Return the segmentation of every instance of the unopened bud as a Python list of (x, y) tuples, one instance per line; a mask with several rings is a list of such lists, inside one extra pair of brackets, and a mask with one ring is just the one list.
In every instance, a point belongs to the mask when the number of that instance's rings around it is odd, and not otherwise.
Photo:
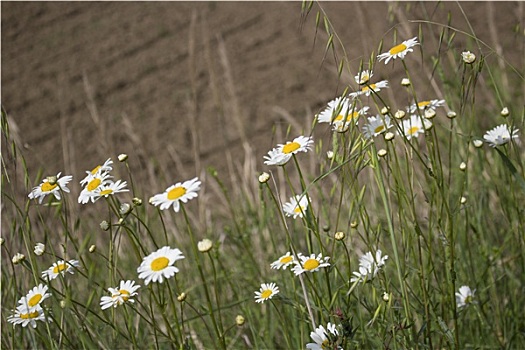
[(406, 87), (410, 86), (411, 83), (409, 79), (407, 78), (403, 78), (401, 81), (401, 85)]
[(475, 63), (473, 62), (477, 59), (476, 58), (475, 54), (474, 54), (469, 51), (466, 51), (461, 54), (462, 55), (462, 59), (465, 63), (470, 64)]
[(384, 292), (382, 298), (385, 302), (388, 302), (390, 299), (390, 294), (386, 292)]
[(385, 106), (381, 109), (380, 113), (383, 115), (385, 115), (389, 113), (390, 109), (390, 107), (386, 106)]
[(327, 151), (326, 156), (327, 154), (327, 158), (330, 160), (333, 159), (334, 155), (334, 152), (330, 150), (331, 151)]
[(110, 226), (108, 222), (105, 220), (103, 220), (100, 224), (100, 228), (105, 231), (109, 230)]
[(199, 251), (204, 253), (210, 251), (213, 245), (213, 243), (211, 240), (207, 239), (203, 239), (203, 240), (198, 242), (197, 246)]
[(394, 139), (395, 138), (395, 134), (391, 132), (387, 132), (385, 135), (385, 139), (386, 141), (390, 141)]
[(383, 149), (380, 149), (377, 154), (380, 157), (385, 157), (387, 154), (387, 150)]
[(38, 243), (35, 245), (34, 252), (37, 256), (41, 256), (45, 251), (45, 245), (41, 243)]
[(339, 241), (343, 240), (345, 237), (345, 233), (341, 231), (335, 233), (335, 239)]
[(259, 175), (258, 180), (261, 184), (265, 183), (270, 179), (270, 175), (266, 172), (264, 172)]
[(352, 221), (354, 222), (351, 222), (350, 226), (352, 226), (350, 227), (354, 229), (357, 228), (358, 224), (357, 221)]
[(24, 255), (20, 253), (17, 253), (13, 256), (12, 261), (14, 265), (18, 264), (25, 260), (25, 255)]
[(462, 196), (460, 200), (461, 205), (462, 204), (465, 204), (467, 202), (467, 198), (463, 196)]
[(96, 251), (96, 247), (95, 245), (91, 245), (89, 248), (89, 252), (92, 253)]
[(452, 111), (450, 111), (447, 113), (447, 117), (450, 119), (454, 119), (457, 115), (456, 112)]
[(506, 107), (505, 107), (501, 110), (500, 114), (502, 117), (506, 117), (509, 116), (510, 113), (508, 108)]
[(119, 162), (124, 162), (128, 159), (128, 155), (126, 154), (119, 154), (118, 157)]
[(425, 118), (429, 119), (433, 119), (436, 115), (436, 113), (434, 109), (430, 108), (426, 110), (425, 109), (424, 116)]
[(461, 162), (459, 168), (461, 171), (465, 171), (467, 167), (467, 164), (465, 162)]
[(241, 315), (237, 315), (235, 319), (236, 325), (239, 326), (243, 326), (245, 322), (245, 318)]
[(66, 306), (66, 302), (65, 300), (61, 300), (60, 303), (59, 302), (61, 308), (64, 309)]
[(120, 209), (119, 211), (120, 215), (126, 215), (131, 212), (132, 208), (130, 204), (126, 203), (122, 203), (124, 204), (121, 204)]
[(177, 300), (180, 302), (186, 301), (185, 300), (187, 296), (186, 293), (183, 292), (177, 296)]
[(473, 144), (476, 148), (479, 148), (483, 146), (483, 141), (481, 140), (475, 140), (474, 139)]
[(405, 117), (406, 113), (406, 112), (402, 110), (399, 110), (395, 112), (394, 117), (397, 119), (401, 119)]
[(142, 204), (142, 199), (135, 197), (132, 199), (132, 203), (136, 206), (141, 206)]

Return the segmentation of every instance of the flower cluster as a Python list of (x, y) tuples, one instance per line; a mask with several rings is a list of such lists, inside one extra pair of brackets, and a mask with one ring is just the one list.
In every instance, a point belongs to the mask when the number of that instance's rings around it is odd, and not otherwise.
[(385, 263), (388, 258), (388, 255), (382, 256), (382, 250), (377, 250), (374, 256), (372, 252), (368, 252), (359, 258), (359, 270), (352, 273), (355, 276), (351, 278), (350, 282), (357, 282), (355, 281), (365, 282), (370, 280), (375, 277)]
[(79, 182), (84, 187), (79, 196), (78, 201), (80, 203), (85, 204), (90, 201), (94, 202), (102, 197), (106, 197), (122, 192), (128, 192), (126, 181), (119, 180), (115, 181), (111, 180), (112, 176), (110, 174), (112, 167), (113, 161), (109, 158), (104, 164), (96, 166), (92, 171), (86, 171), (87, 174), (84, 179)]

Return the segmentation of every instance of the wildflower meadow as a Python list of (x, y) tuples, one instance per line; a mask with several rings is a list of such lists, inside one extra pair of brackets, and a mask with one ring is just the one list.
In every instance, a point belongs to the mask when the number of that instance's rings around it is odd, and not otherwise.
[(169, 178), (159, 173), (154, 186), (142, 184), (131, 169), (137, 160), (133, 150), (107, 155), (78, 174), (51, 166), (36, 173), (28, 172), (23, 149), (11, 135), (8, 100), (2, 107), (2, 316), (1, 345), (5, 349), (525, 349), (525, 182), (523, 134), (525, 123), (523, 67), (514, 67), (493, 48), (477, 38), (476, 33), (425, 20), (410, 22), (411, 34), (403, 38), (394, 26), (372, 52), (354, 52), (342, 42), (320, 3), (298, 2), (298, 16), (314, 19), (328, 60), (333, 61), (340, 89), (304, 122), (266, 131), (274, 143), (260, 156), (250, 156), (226, 173), (210, 167), (199, 173)]

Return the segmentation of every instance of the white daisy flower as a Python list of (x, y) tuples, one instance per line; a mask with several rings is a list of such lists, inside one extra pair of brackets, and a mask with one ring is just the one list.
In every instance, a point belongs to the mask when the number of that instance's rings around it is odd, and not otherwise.
[(291, 265), (295, 262), (295, 258), (294, 257), (290, 252), (287, 252), (286, 254), (282, 256), (277, 260), (271, 263), (270, 267), (273, 269), (278, 269), (282, 268), (283, 270), (287, 269), (287, 267)]
[(358, 91), (350, 93), (349, 96), (353, 98), (354, 99), (359, 96), (362, 95), (369, 96), (373, 93), (372, 92), (376, 93), (380, 91), (381, 89), (388, 88), (388, 81), (386, 80), (382, 80), (382, 81), (364, 86)]
[(432, 99), (434, 100), (430, 100), (422, 101), (416, 104), (416, 103), (412, 104), (411, 106), (406, 109), (410, 113), (415, 113), (419, 108), (419, 110), (423, 110), (430, 109), (435, 110), (439, 107), (440, 107), (444, 106), (445, 102), (445, 100), (444, 100)]
[(390, 117), (386, 115), (382, 116), (376, 115), (378, 116), (367, 118), (368, 122), (363, 128), (363, 132), (366, 138), (370, 139), (377, 136), (382, 133), (383, 133), (388, 129), (392, 127), (392, 125), (390, 122)]
[(108, 173), (104, 172), (98, 172), (93, 175), (88, 175), (89, 178), (84, 188), (81, 192), (78, 199), (78, 203), (85, 204), (90, 200), (94, 203), (97, 196), (97, 190), (101, 187), (113, 181), (109, 180), (112, 176)]
[(106, 183), (101, 185), (94, 191), (93, 196), (94, 200), (98, 200), (102, 197), (106, 197), (106, 199), (109, 195), (113, 195), (117, 193), (123, 192), (127, 192), (130, 190), (125, 188), (127, 186), (127, 182), (119, 180), (115, 182), (111, 181), (109, 181)]
[(506, 124), (501, 124), (493, 129), (486, 132), (483, 138), (485, 142), (489, 144), (491, 147), (495, 147), (503, 145), (511, 141), (511, 139), (518, 139), (517, 133), (520, 129), (515, 129), (511, 131)]
[(275, 148), (273, 150), (269, 151), (267, 156), (264, 156), (265, 162), (263, 162), (267, 165), (283, 165), (287, 163), (295, 153), (296, 154), (299, 152), (306, 152), (311, 149), (311, 147), (314, 142), (312, 137), (300, 136), (291, 141), (289, 141), (285, 144), (280, 144)]
[(40, 185), (34, 188), (27, 196), (31, 199), (38, 199), (40, 205), (45, 197), (49, 194), (53, 194), (56, 199), (60, 201), (61, 197), (60, 190), (68, 193), (71, 191), (67, 188), (67, 184), (71, 181), (73, 177), (69, 175), (64, 177), (60, 178), (61, 174), (60, 172), (56, 175), (55, 179), (54, 176), (51, 182), (51, 177), (44, 179)]
[(388, 255), (382, 256), (382, 250), (377, 250), (374, 257), (371, 252), (368, 252), (359, 258), (359, 271), (353, 273), (354, 277), (351, 278), (350, 282), (361, 281), (365, 281), (370, 280), (375, 277), (388, 258)]
[(322, 257), (322, 254), (317, 254), (319, 255), (312, 254), (308, 257), (303, 255), (300, 252), (298, 255), (300, 262), (296, 262), (295, 266), (292, 269), (296, 276), (305, 272), (316, 272), (321, 268), (330, 266), (330, 263), (328, 263), (329, 257)]
[(283, 210), (288, 217), (293, 217), (293, 219), (299, 218), (303, 218), (307, 209), (308, 205), (309, 198), (305, 195), (297, 195), (290, 198), (290, 202), (285, 203), (283, 206)]
[(163, 210), (167, 209), (173, 205), (174, 212), (179, 212), (180, 208), (180, 202), (185, 203), (194, 198), (198, 196), (197, 192), (200, 190), (201, 181), (199, 181), (197, 177), (192, 179), (184, 182), (183, 183), (179, 182), (167, 188), (164, 193), (158, 194), (150, 198), (150, 203), (155, 206), (160, 206), (160, 209)]
[(461, 55), (464, 62), (468, 64), (472, 64), (476, 59), (476, 58), (475, 54), (470, 52), (471, 51), (463, 51)]
[(381, 54), (376, 57), (381, 61), (386, 58), (385, 64), (388, 64), (389, 60), (398, 58), (403, 59), (407, 53), (413, 51), (412, 47), (413, 47), (419, 44), (417, 41), (417, 37), (407, 40), (403, 41), (402, 43), (397, 45), (393, 47), (387, 52)]
[(275, 295), (279, 293), (279, 289), (276, 285), (275, 283), (265, 283), (261, 284), (260, 290), (255, 292), (255, 298), (257, 303), (262, 303), (267, 300), (272, 298)]
[(342, 349), (340, 346), (334, 347), (337, 342), (339, 333), (336, 328), (336, 325), (329, 322), (327, 325), (326, 329), (321, 325), (314, 331), (310, 333), (310, 338), (316, 343), (309, 343), (305, 345), (307, 349), (317, 350), (334, 349)]
[(319, 123), (330, 123), (335, 120), (340, 116), (343, 120), (343, 115), (346, 116), (351, 108), (350, 102), (348, 98), (342, 96), (328, 102), (327, 106), (322, 112), (318, 114), (317, 119)]
[(87, 175), (80, 183), (83, 186), (89, 182), (95, 175), (100, 174), (105, 172), (109, 172), (113, 169), (111, 165), (113, 164), (113, 162), (110, 157), (103, 165), (97, 165), (94, 169), (90, 171), (86, 171)]
[(411, 115), (409, 119), (403, 120), (402, 125), (402, 131), (397, 133), (403, 136), (408, 140), (415, 136), (417, 138), (420, 134), (424, 134), (425, 130), (430, 128), (433, 124), (427, 119), (423, 119), (416, 115)]
[(145, 279), (145, 284), (147, 285), (151, 282), (156, 282), (163, 283), (164, 278), (170, 278), (180, 271), (178, 268), (172, 265), (177, 261), (185, 258), (179, 249), (173, 249), (168, 246), (164, 246), (144, 258), (142, 264), (136, 269), (139, 274), (138, 278)]
[(471, 288), (467, 286), (461, 286), (458, 290), (460, 291), (455, 293), (457, 306), (458, 308), (462, 308), (467, 306), (473, 303), (476, 303), (473, 301), (474, 295), (476, 290), (471, 290)]
[(47, 298), (51, 296), (51, 294), (47, 292), (48, 286), (43, 284), (39, 284), (39, 285), (35, 287), (28, 292), (26, 296), (22, 297), (18, 302), (21, 306), (25, 307), (28, 311), (33, 311)]
[(354, 77), (357, 84), (362, 85), (367, 83), (373, 75), (373, 72), (370, 70), (364, 70), (360, 72)]
[(132, 297), (138, 294), (136, 291), (140, 288), (140, 285), (135, 285), (135, 281), (130, 280), (126, 281), (121, 280), (119, 287), (113, 288), (108, 288), (108, 289), (112, 296), (102, 296), (100, 303), (101, 309), (104, 310), (112, 306), (116, 308), (116, 307), (121, 305), (127, 302), (134, 303)]
[(15, 310), (15, 314), (8, 317), (7, 321), (16, 325), (20, 324), (25, 328), (29, 323), (34, 328), (38, 327), (36, 321), (51, 322), (51, 318), (46, 318), (44, 314), (43, 310), (38, 304), (34, 309), (30, 310), (23, 305), (19, 305)]
[(63, 277), (67, 271), (69, 273), (74, 275), (74, 271), (79, 265), (79, 261), (75, 260), (71, 260), (67, 261), (60, 260), (52, 265), (50, 268), (42, 272), (42, 277), (45, 279), (50, 281), (56, 278), (60, 273)]

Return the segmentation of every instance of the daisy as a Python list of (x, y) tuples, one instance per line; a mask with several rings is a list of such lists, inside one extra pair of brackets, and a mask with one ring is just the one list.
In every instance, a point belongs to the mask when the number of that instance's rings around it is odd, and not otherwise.
[(111, 182), (110, 178), (113, 177), (108, 173), (104, 172), (98, 173), (98, 172), (93, 175), (88, 175), (88, 180), (84, 188), (81, 192), (78, 199), (78, 203), (84, 204), (91, 200), (91, 202), (95, 203), (95, 198), (97, 194), (97, 190), (101, 187)]
[(130, 280), (126, 281), (121, 280), (119, 287), (113, 288), (108, 288), (108, 289), (112, 296), (102, 296), (100, 304), (102, 311), (112, 306), (116, 308), (116, 307), (121, 305), (127, 302), (134, 303), (134, 300), (130, 298), (138, 294), (136, 291), (141, 285), (135, 285), (135, 281)]
[(86, 171), (87, 175), (80, 183), (83, 186), (88, 183), (91, 179), (93, 177), (98, 174), (111, 171), (113, 162), (110, 157), (103, 165), (99, 165), (95, 167), (92, 171)]
[(350, 282), (360, 281), (364, 281), (369, 280), (375, 277), (388, 258), (388, 255), (382, 256), (382, 250), (377, 250), (374, 257), (371, 252), (368, 252), (362, 256), (359, 260), (359, 271), (353, 273), (354, 277), (351, 278)]
[(168, 246), (164, 246), (151, 254), (144, 258), (142, 264), (136, 269), (139, 274), (138, 278), (145, 279), (145, 284), (148, 285), (151, 281), (156, 282), (163, 283), (164, 278), (168, 278), (172, 277), (179, 272), (178, 268), (172, 265), (177, 261), (185, 258), (179, 249), (173, 249)]
[(444, 100), (432, 99), (434, 100), (430, 100), (422, 101), (416, 104), (416, 103), (412, 104), (411, 106), (406, 109), (410, 113), (415, 113), (418, 109), (420, 110), (431, 109), (435, 110), (436, 108), (444, 106), (445, 102), (445, 100)]
[(389, 60), (398, 58), (403, 59), (407, 53), (413, 51), (412, 47), (419, 44), (417, 41), (417, 37), (407, 40), (403, 41), (403, 43), (397, 45), (391, 48), (388, 52), (378, 55), (377, 58), (381, 61), (386, 58), (385, 64), (388, 64)]
[(292, 265), (295, 261), (295, 259), (293, 255), (292, 256), (290, 252), (287, 252), (286, 254), (282, 256), (277, 260), (272, 263), (271, 263), (270, 267), (273, 269), (278, 269), (282, 268), (283, 270), (287, 269), (288, 266)]
[(423, 119), (416, 115), (411, 115), (410, 119), (403, 120), (402, 127), (402, 131), (397, 133), (404, 136), (409, 140), (414, 136), (417, 138), (419, 135), (424, 133), (426, 129), (429, 129), (433, 124), (427, 119)]
[(94, 191), (93, 196), (94, 200), (97, 200), (102, 197), (106, 197), (107, 198), (110, 194), (111, 195), (122, 192), (128, 192), (129, 190), (125, 188), (128, 182), (119, 180), (115, 182), (111, 181), (110, 181), (102, 185), (101, 185)]
[(302, 219), (308, 206), (309, 198), (305, 195), (296, 195), (295, 197), (291, 197), (289, 202), (288, 202), (283, 205), (283, 209), (286, 215), (295, 219), (298, 217)]
[(158, 194), (154, 196), (150, 199), (150, 203), (155, 206), (159, 206), (160, 204), (160, 209), (163, 210), (168, 209), (172, 205), (175, 212), (179, 212), (180, 208), (180, 202), (185, 203), (194, 198), (198, 196), (197, 191), (201, 190), (200, 189), (201, 181), (199, 181), (197, 177), (182, 183), (180, 182), (167, 188), (164, 193)]
[(366, 138), (369, 139), (375, 137), (384, 132), (388, 129), (392, 127), (390, 121), (390, 117), (386, 115), (382, 117), (378, 115), (376, 116), (367, 118), (368, 122), (363, 128), (363, 132)]
[(267, 156), (264, 157), (266, 165), (283, 165), (287, 163), (295, 153), (296, 154), (299, 152), (306, 152), (311, 149), (311, 145), (314, 143), (312, 137), (300, 136), (291, 141), (289, 141), (285, 144), (280, 144), (275, 148), (269, 152)]
[(457, 306), (458, 308), (462, 308), (467, 306), (472, 303), (476, 303), (473, 301), (474, 295), (476, 290), (471, 290), (471, 288), (467, 286), (462, 286), (459, 288), (459, 292), (455, 292)]
[(39, 204), (41, 204), (45, 196), (49, 194), (53, 194), (56, 199), (60, 201), (61, 197), (60, 190), (68, 193), (71, 191), (67, 188), (67, 184), (71, 181), (73, 177), (68, 175), (61, 178), (60, 179), (61, 173), (60, 171), (53, 180), (55, 181), (51, 181), (50, 177), (44, 179), (40, 185), (34, 188), (27, 196), (31, 199), (39, 199)]
[(294, 275), (298, 275), (304, 272), (316, 272), (321, 268), (330, 266), (330, 263), (328, 263), (329, 257), (322, 257), (322, 254), (318, 254), (317, 258), (314, 253), (308, 257), (303, 255), (299, 252), (298, 257), (301, 261), (296, 263), (292, 270), (296, 274)]
[(484, 136), (484, 141), (492, 147), (496, 147), (507, 143), (511, 141), (511, 139), (518, 139), (517, 133), (520, 129), (515, 129), (511, 131), (506, 124), (501, 124), (493, 129), (486, 132)]
[(76, 260), (71, 260), (67, 261), (60, 260), (52, 265), (50, 268), (42, 272), (42, 277), (50, 281), (56, 278), (60, 273), (63, 277), (67, 271), (69, 273), (74, 275), (74, 269), (79, 266), (79, 262)]
[(37, 325), (36, 321), (51, 322), (51, 318), (46, 318), (44, 314), (43, 309), (38, 305), (32, 310), (28, 310), (24, 305), (20, 305), (15, 309), (15, 314), (8, 317), (7, 321), (15, 325), (20, 324), (25, 328), (29, 323), (35, 329)]
[(47, 292), (48, 288), (49, 287), (43, 284), (39, 284), (39, 285), (35, 287), (27, 293), (27, 295), (21, 298), (18, 302), (21, 306), (25, 307), (28, 311), (34, 311), (38, 307), (40, 307), (40, 304), (47, 298), (51, 296), (51, 294)]
[(380, 91), (380, 90), (384, 88), (388, 88), (388, 81), (386, 80), (382, 80), (382, 81), (364, 86), (359, 91), (348, 94), (354, 99), (360, 95), (364, 95), (368, 97), (372, 92), (376, 93)]
[[(337, 343), (339, 333), (336, 328), (336, 325), (329, 322), (327, 325), (326, 329), (321, 325), (314, 331), (310, 333), (310, 338), (316, 343), (308, 343), (306, 346), (307, 349), (317, 350), (334, 349), (335, 344)], [(339, 345), (335, 349), (342, 349)]]
[(345, 97), (337, 97), (337, 98), (329, 102), (327, 106), (317, 117), (318, 123), (330, 123), (334, 120), (341, 119), (349, 113), (347, 112), (351, 109), (349, 99)]
[(260, 290), (255, 292), (255, 298), (257, 303), (262, 303), (267, 300), (272, 298), (275, 295), (279, 293), (279, 288), (277, 287), (275, 283), (262, 283), (261, 286)]
[(363, 70), (354, 77), (357, 84), (362, 85), (366, 84), (370, 79), (373, 75), (373, 74), (371, 70)]

